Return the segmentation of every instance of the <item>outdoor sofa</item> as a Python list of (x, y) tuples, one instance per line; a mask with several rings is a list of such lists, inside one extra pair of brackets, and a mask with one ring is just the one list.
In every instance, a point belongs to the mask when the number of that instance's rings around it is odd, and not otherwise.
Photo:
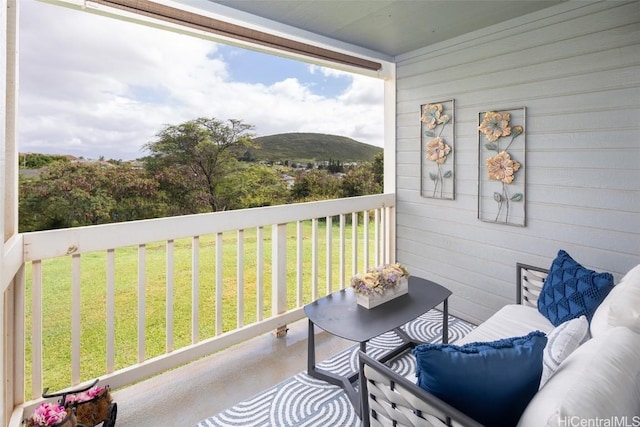
[[(512, 426), (524, 427), (620, 426), (640, 425), (640, 264), (629, 271), (617, 285), (613, 287), (613, 277), (607, 273), (596, 273), (581, 266), (564, 251), (560, 251), (549, 269), (517, 263), (517, 304), (506, 305), (457, 343), (419, 346), (412, 351), (419, 372), (404, 377), (360, 351), (360, 370), (363, 392), (368, 398), (363, 399), (363, 426), (442, 426), (489, 427)], [(567, 293), (584, 291), (585, 283), (601, 283), (600, 301), (591, 300), (592, 309), (586, 313), (574, 313), (576, 296), (569, 296), (550, 314), (544, 311), (554, 304), (548, 298), (562, 298), (563, 281), (569, 283)], [(470, 347), (469, 352), (476, 355), (483, 352), (482, 344), (501, 339), (511, 355), (504, 356), (503, 361), (482, 360), (480, 367), (471, 364), (467, 370), (461, 348)], [(425, 378), (437, 382), (424, 388), (416, 384), (416, 374), (419, 382)], [(450, 363), (454, 372), (442, 373), (441, 365)], [(512, 398), (528, 388), (528, 394), (513, 403)], [(468, 414), (481, 412), (484, 423)], [(446, 381), (448, 374), (454, 379), (448, 384), (437, 384), (438, 380)], [(519, 345), (511, 346), (513, 337), (520, 337)], [(497, 352), (500, 360), (501, 345), (486, 353)], [(421, 359), (425, 354), (436, 355), (433, 359)], [(538, 297), (547, 302), (538, 307)], [(601, 284), (611, 280), (609, 289)], [(587, 292), (586, 299), (595, 297)], [(563, 270), (558, 264), (571, 268)], [(536, 384), (531, 392), (532, 382)]]

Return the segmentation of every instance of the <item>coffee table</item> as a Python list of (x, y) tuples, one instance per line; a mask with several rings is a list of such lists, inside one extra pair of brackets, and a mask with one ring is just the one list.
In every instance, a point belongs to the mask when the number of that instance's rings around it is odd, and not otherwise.
[(451, 291), (436, 283), (422, 278), (411, 276), (408, 283), (409, 293), (370, 309), (357, 305), (356, 296), (352, 288), (337, 291), (305, 306), (304, 310), (309, 320), (308, 341), (308, 375), (343, 387), (359, 417), (361, 410), (361, 399), (353, 384), (358, 380), (358, 371), (347, 378), (316, 367), (315, 358), (315, 342), (314, 325), (331, 334), (348, 340), (360, 343), (360, 350), (366, 353), (366, 342), (379, 335), (392, 330), (399, 335), (403, 343), (380, 359), (383, 364), (419, 343), (411, 338), (399, 327), (443, 303), (443, 326), (442, 343), (448, 343), (448, 301)]

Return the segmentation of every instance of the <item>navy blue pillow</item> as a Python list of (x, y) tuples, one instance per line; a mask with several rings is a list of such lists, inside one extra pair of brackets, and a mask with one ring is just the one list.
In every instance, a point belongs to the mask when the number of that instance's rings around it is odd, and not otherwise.
[(484, 425), (494, 427), (514, 427), (530, 401), (538, 390), (542, 371), (543, 351), (547, 341), (546, 335), (538, 330), (523, 337), (517, 337), (482, 343), (471, 343), (460, 346), (445, 344), (424, 344), (416, 347), (412, 352), (416, 356), (418, 385)]
[(552, 263), (540, 294), (537, 305), (539, 312), (547, 318), (555, 327), (567, 321), (585, 315), (590, 322), (596, 309), (605, 298), (613, 287), (614, 283), (613, 276), (609, 273), (599, 273), (585, 268), (577, 262), (564, 250), (560, 250)]

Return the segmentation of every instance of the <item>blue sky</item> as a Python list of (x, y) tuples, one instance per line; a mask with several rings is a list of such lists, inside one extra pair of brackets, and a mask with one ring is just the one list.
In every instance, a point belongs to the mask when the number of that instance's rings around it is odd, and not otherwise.
[(327, 97), (336, 97), (348, 89), (352, 79), (348, 74), (342, 74), (331, 76), (323, 75), (319, 67), (311, 68), (309, 64), (263, 53), (221, 45), (217, 53), (229, 66), (229, 76), (231, 80), (255, 84), (273, 85), (287, 77), (294, 78), (311, 89), (315, 93), (321, 94)]
[(20, 151), (56, 154), (70, 154), (87, 158), (135, 159), (148, 154), (141, 150), (142, 145), (152, 140), (165, 125), (176, 124), (199, 117), (214, 117), (220, 120), (239, 119), (255, 126), (254, 132), (258, 136), (289, 132), (317, 132), (346, 136), (365, 143), (381, 146), (383, 139), (383, 84), (381, 80), (234, 47), (30, 0), (20, 1), (20, 57), (18, 134)]

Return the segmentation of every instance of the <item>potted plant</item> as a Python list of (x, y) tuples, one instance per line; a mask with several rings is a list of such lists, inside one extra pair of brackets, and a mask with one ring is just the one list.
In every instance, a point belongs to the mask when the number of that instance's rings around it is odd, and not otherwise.
[(77, 420), (73, 408), (69, 407), (65, 408), (64, 406), (57, 404), (45, 402), (39, 405), (35, 410), (32, 416), (26, 420), (26, 427), (77, 427)]
[(95, 386), (87, 390), (74, 394), (67, 395), (65, 401), (66, 406), (70, 406), (75, 408), (76, 415), (78, 422), (87, 427), (92, 427), (104, 421), (110, 421), (113, 417), (113, 423), (109, 422), (109, 426), (115, 424), (115, 405), (112, 401), (111, 395), (108, 387), (99, 386)]
[(409, 273), (400, 263), (379, 266), (368, 269), (366, 273), (354, 275), (351, 280), (351, 285), (355, 292), (358, 304), (367, 308), (372, 308), (408, 292), (408, 281)]

